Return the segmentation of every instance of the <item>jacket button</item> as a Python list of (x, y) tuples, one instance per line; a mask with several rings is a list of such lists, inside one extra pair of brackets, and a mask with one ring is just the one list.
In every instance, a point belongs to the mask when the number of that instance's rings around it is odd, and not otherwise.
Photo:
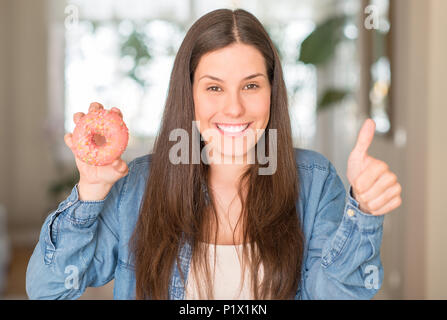
[(347, 212), (348, 216), (352, 217), (353, 216), (355, 215), (355, 211), (352, 209), (348, 209)]

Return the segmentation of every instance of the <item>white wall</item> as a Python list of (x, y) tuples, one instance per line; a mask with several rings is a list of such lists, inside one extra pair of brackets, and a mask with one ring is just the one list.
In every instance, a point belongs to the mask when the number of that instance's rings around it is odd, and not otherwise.
[(36, 226), (41, 224), (51, 205), (48, 201), (46, 190), (49, 182), (53, 177), (53, 165), (43, 130), (43, 124), (47, 114), (47, 13), (45, 0), (0, 0), (0, 21), (3, 25), (0, 29), (1, 51), (0, 64), (5, 71), (0, 73), (0, 109), (2, 129), (0, 137), (1, 156), (0, 163), (0, 200), (7, 208), (9, 221), (8, 228), (13, 239), (35, 238)]
[(447, 11), (447, 1), (441, 0), (420, 1), (416, 0), (394, 0), (396, 7), (396, 48), (395, 71), (393, 81), (395, 95), (396, 111), (399, 115), (397, 122), (407, 130), (407, 144), (401, 166), (404, 170), (403, 215), (400, 221), (405, 229), (402, 246), (404, 252), (403, 271), (403, 298), (414, 299), (447, 299), (447, 279), (443, 273), (447, 268), (446, 248), (447, 234), (444, 230), (447, 223), (445, 204), (447, 175), (444, 167), (447, 162), (447, 157), (445, 121), (447, 113), (445, 93), (447, 88), (444, 76), (447, 72), (447, 39), (444, 34), (447, 29), (447, 21), (444, 16)]
[(0, 203), (7, 204), (6, 201), (9, 197), (7, 182), (10, 180), (9, 173), (7, 166), (9, 162), (9, 155), (7, 151), (9, 148), (8, 140), (6, 139), (8, 119), (10, 110), (7, 106), (9, 98), (8, 93), (10, 86), (8, 79), (10, 73), (8, 64), (9, 60), (10, 50), (8, 50), (9, 40), (8, 26), (9, 24), (9, 1), (0, 0)]
[(426, 73), (427, 65), (427, 36), (428, 2), (397, 0), (395, 4), (394, 39), (394, 72), (392, 76), (396, 125), (404, 129), (407, 135), (407, 143), (403, 151), (403, 155), (399, 161), (402, 175), (398, 175), (402, 183), (402, 197), (403, 201), (400, 216), (392, 226), (391, 233), (403, 228), (398, 247), (402, 261), (400, 267), (400, 281), (403, 287), (398, 298), (420, 299), (425, 297), (425, 284), (424, 275), (426, 271), (424, 262), (425, 234), (423, 213), (425, 212), (426, 196), (426, 187), (425, 172), (426, 168), (425, 147), (427, 139), (426, 130), (426, 111), (421, 106), (426, 105), (427, 89)]
[(432, 0), (430, 7), (430, 16), (429, 23), (430, 27), (428, 56), (429, 60), (428, 71), (428, 132), (427, 148), (428, 152), (427, 167), (427, 210), (426, 233), (427, 237), (426, 250), (426, 262), (427, 268), (426, 279), (427, 283), (426, 292), (426, 297), (430, 299), (447, 299), (447, 278), (445, 274), (447, 270), (447, 234), (445, 230), (447, 226), (447, 211), (445, 201), (447, 197), (447, 175), (446, 171), (447, 159), (447, 132), (446, 128), (447, 118), (447, 39), (446, 35), (447, 29), (447, 0)]

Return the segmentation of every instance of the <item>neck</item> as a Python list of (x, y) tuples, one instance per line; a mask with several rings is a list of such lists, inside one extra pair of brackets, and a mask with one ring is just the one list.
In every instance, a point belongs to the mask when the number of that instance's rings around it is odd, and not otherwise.
[[(244, 172), (248, 169), (248, 167), (254, 163), (254, 152), (247, 152), (238, 157), (231, 155), (226, 155), (220, 152), (218, 157), (219, 161), (210, 161), (209, 166), (209, 175), (208, 175), (210, 187), (216, 191), (216, 189), (220, 189), (219, 191), (223, 192), (232, 190), (233, 191), (238, 189), (239, 184), (239, 180)], [(246, 191), (246, 185), (244, 185), (242, 190)]]
[(227, 164), (221, 163), (223, 164), (210, 164), (210, 168), (209, 177), (211, 185), (215, 188), (237, 188), (239, 179), (247, 167), (247, 164)]
[(222, 155), (221, 161), (215, 162), (210, 162), (210, 170), (209, 174), (210, 182), (213, 187), (230, 188), (237, 188), (240, 178), (243, 173), (247, 168), (249, 166), (248, 155), (244, 154), (241, 158), (237, 159), (238, 161), (232, 156), (228, 156)]

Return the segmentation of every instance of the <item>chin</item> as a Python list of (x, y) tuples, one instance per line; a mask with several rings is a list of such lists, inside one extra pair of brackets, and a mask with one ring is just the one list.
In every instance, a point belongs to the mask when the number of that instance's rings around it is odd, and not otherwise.
[[(241, 163), (243, 160), (246, 156), (251, 154), (252, 152), (254, 156), (254, 145), (249, 145), (248, 148), (245, 144), (244, 148), (239, 148), (233, 147), (230, 143), (228, 146), (224, 146), (224, 148), (222, 149), (218, 147), (214, 149), (216, 152), (217, 156), (221, 158), (225, 158), (226, 163), (230, 162), (231, 161), (231, 163)], [(241, 162), (238, 162), (237, 160), (238, 158)], [(233, 157), (236, 159), (231, 160)]]

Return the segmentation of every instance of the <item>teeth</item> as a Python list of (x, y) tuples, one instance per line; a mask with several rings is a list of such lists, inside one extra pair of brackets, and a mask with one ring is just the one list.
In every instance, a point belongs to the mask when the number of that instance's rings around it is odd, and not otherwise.
[(247, 128), (249, 124), (242, 125), (238, 126), (226, 126), (217, 124), (218, 128), (226, 132), (233, 133), (241, 132)]

